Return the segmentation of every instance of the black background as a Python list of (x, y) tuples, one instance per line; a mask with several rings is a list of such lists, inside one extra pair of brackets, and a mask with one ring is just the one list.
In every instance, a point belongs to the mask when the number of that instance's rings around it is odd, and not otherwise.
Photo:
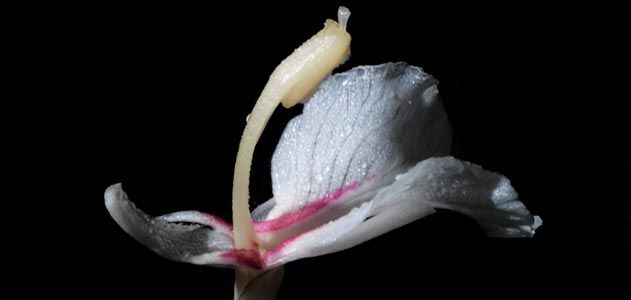
[[(26, 161), (35, 161), (36, 169), (28, 168), (16, 177), (36, 177), (51, 185), (41, 186), (48, 202), (69, 206), (38, 230), (51, 254), (36, 264), (55, 262), (55, 267), (32, 266), (30, 275), (47, 283), (45, 290), (78, 297), (110, 296), (172, 298), (232, 299), (233, 271), (170, 262), (157, 256), (123, 232), (109, 216), (103, 204), (103, 190), (112, 183), (122, 182), (131, 199), (142, 209), (153, 215), (183, 210), (199, 210), (230, 219), (232, 170), (239, 139), (247, 116), (273, 68), (296, 47), (320, 29), (325, 18), (336, 18), (337, 4), (254, 5), (235, 1), (231, 5), (195, 7), (149, 5), (137, 7), (115, 5), (58, 7), (32, 34), (33, 47), (25, 47), (33, 65), (31, 74), (46, 83), (25, 89), (21, 107), (37, 122), (21, 121), (29, 134), (19, 136), (19, 143), (30, 146)], [(508, 176), (529, 210), (543, 218), (544, 224), (533, 239), (487, 239), (476, 222), (456, 213), (442, 211), (347, 251), (288, 263), (278, 299), (410, 298), (415, 299), (553, 297), (564, 298), (582, 296), (605, 299), (625, 295), (626, 259), (621, 225), (612, 230), (596, 227), (614, 219), (603, 215), (608, 208), (629, 215), (623, 198), (610, 199), (587, 192), (597, 177), (585, 171), (584, 135), (594, 130), (581, 114), (590, 109), (580, 93), (599, 88), (578, 79), (592, 76), (588, 61), (573, 56), (585, 43), (599, 43), (598, 38), (585, 37), (590, 27), (572, 7), (553, 8), (545, 6), (466, 6), (433, 7), (425, 3), (403, 5), (386, 2), (372, 5), (346, 2), (352, 13), (348, 29), (353, 38), (351, 59), (338, 70), (346, 70), (355, 66), (401, 60), (420, 67), (440, 80), (439, 89), (455, 132), (454, 156)], [(277, 109), (255, 153), (251, 189), (252, 207), (271, 197), (269, 161), (285, 123), (302, 109), (298, 107), (289, 110)]]

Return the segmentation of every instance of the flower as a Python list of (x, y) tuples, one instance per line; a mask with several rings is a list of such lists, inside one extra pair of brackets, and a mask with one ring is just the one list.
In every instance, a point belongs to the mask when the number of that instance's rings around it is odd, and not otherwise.
[(120, 184), (111, 185), (105, 192), (105, 204), (112, 217), (126, 232), (157, 253), (169, 259), (196, 264), (229, 267), (250, 272), (250, 284), (236, 295), (239, 299), (272, 299), (282, 277), (282, 265), (298, 259), (317, 256), (347, 249), (430, 214), (437, 208), (456, 210), (478, 221), (490, 237), (532, 237), (542, 220), (528, 211), (506, 177), (483, 169), (479, 166), (447, 156), (451, 145), (451, 131), (445, 111), (438, 96), (437, 81), (421, 69), (404, 63), (388, 63), (375, 66), (362, 66), (326, 78), (304, 106), (303, 113), (290, 121), (283, 133), (272, 159), (272, 177), (273, 197), (252, 211), (255, 248), (236, 248), (232, 225), (213, 215), (195, 211), (178, 212), (157, 217), (148, 216), (129, 201)]

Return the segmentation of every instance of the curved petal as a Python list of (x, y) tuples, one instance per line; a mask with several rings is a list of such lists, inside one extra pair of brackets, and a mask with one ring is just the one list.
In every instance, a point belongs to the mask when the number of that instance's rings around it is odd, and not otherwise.
[(287, 125), (272, 159), (272, 177), (275, 205), (266, 216), (266, 220), (278, 218), (288, 213), (298, 211), (314, 202), (327, 197), (351, 185), (363, 185), (369, 181), (378, 182), (394, 180), (393, 176), (408, 168), (415, 163), (428, 157), (448, 154), (451, 141), (451, 134), (444, 108), (438, 98), (437, 81), (420, 69), (403, 63), (390, 63), (382, 65), (357, 67), (347, 72), (333, 75), (326, 79), (305, 105), (303, 113), (295, 118)]
[(392, 186), (380, 192), (375, 201), (384, 204), (405, 201), (414, 201), (440, 208), (454, 210), (467, 215), (478, 221), (490, 237), (532, 237), (542, 222), (538, 216), (533, 216), (519, 199), (517, 193), (511, 185), (509, 179), (500, 174), (488, 171), (477, 165), (450, 157), (430, 158), (418, 164), (408, 172), (400, 176)]
[(341, 244), (345, 244), (343, 248), (348, 248), (393, 229), (411, 222), (432, 212), (434, 207), (458, 211), (475, 219), (491, 237), (532, 237), (543, 221), (537, 216), (533, 216), (519, 199), (517, 194), (506, 177), (500, 174), (484, 170), (480, 166), (448, 157), (428, 159), (419, 163), (404, 174), (399, 175), (391, 186), (382, 189), (372, 201), (375, 208), (372, 213), (374, 217), (363, 223), (342, 239)]
[(196, 211), (181, 211), (179, 212), (172, 213), (156, 217), (156, 219), (165, 221), (171, 223), (193, 223), (207, 226), (211, 227), (218, 232), (225, 234), (231, 237), (233, 236), (233, 229), (232, 225), (216, 216)]
[(455, 210), (470, 216), (480, 223), (490, 237), (532, 237), (542, 222), (538, 216), (532, 216), (523, 203), (518, 200), (518, 196), (507, 178), (499, 174), (487, 171), (476, 165), (449, 157), (425, 159), (405, 173), (398, 176), (393, 184), (380, 190), (374, 198), (341, 218), (284, 242), (268, 253), (265, 257), (266, 263), (271, 264), (286, 263), (293, 260), (340, 251), (354, 246), (423, 217), (434, 212), (434, 208), (442, 208)]
[[(153, 218), (137, 208), (128, 198), (120, 183), (109, 187), (105, 192), (105, 204), (110, 214), (123, 230), (140, 242), (163, 257), (173, 260), (198, 264), (222, 266), (241, 266), (244, 260), (236, 260), (232, 254), (233, 244), (229, 224), (214, 216), (196, 212), (182, 212)], [(191, 224), (183, 224), (179, 222), (185, 222)]]

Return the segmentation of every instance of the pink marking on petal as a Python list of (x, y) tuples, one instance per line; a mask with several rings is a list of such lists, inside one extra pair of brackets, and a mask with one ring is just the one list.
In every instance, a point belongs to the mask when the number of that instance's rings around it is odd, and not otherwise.
[(315, 229), (304, 232), (296, 235), (283, 241), (282, 243), (271, 249), (266, 252), (265, 253), (263, 259), (266, 263), (269, 261), (270, 257), (275, 256), (280, 253), (288, 246), (294, 242), (301, 237), (308, 233), (318, 229), (319, 228), (315, 228)]
[(341, 198), (346, 193), (356, 189), (360, 186), (358, 182), (354, 182), (334, 191), (325, 197), (314, 201), (296, 211), (288, 212), (277, 218), (266, 221), (254, 221), (254, 230), (257, 232), (264, 232), (273, 231), (281, 229), (308, 218), (319, 212), (330, 204)]
[(237, 265), (254, 269), (259, 270), (263, 268), (264, 264), (259, 253), (255, 250), (251, 249), (231, 249), (223, 252), (220, 256)]

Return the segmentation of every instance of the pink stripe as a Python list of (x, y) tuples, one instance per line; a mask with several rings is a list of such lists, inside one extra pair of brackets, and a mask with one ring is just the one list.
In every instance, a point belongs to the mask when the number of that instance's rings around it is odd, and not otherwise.
[(359, 182), (355, 182), (338, 189), (331, 193), (325, 197), (314, 201), (294, 212), (288, 212), (275, 219), (266, 221), (254, 221), (254, 230), (257, 232), (265, 232), (278, 230), (304, 220), (314, 215), (333, 202), (341, 198), (345, 194), (350, 191), (357, 189), (359, 186)]
[(243, 249), (232, 249), (226, 251), (219, 256), (226, 259), (230, 262), (235, 264), (238, 266), (243, 266), (258, 270), (263, 269), (263, 262), (259, 254), (256, 250), (251, 249), (247, 250)]

